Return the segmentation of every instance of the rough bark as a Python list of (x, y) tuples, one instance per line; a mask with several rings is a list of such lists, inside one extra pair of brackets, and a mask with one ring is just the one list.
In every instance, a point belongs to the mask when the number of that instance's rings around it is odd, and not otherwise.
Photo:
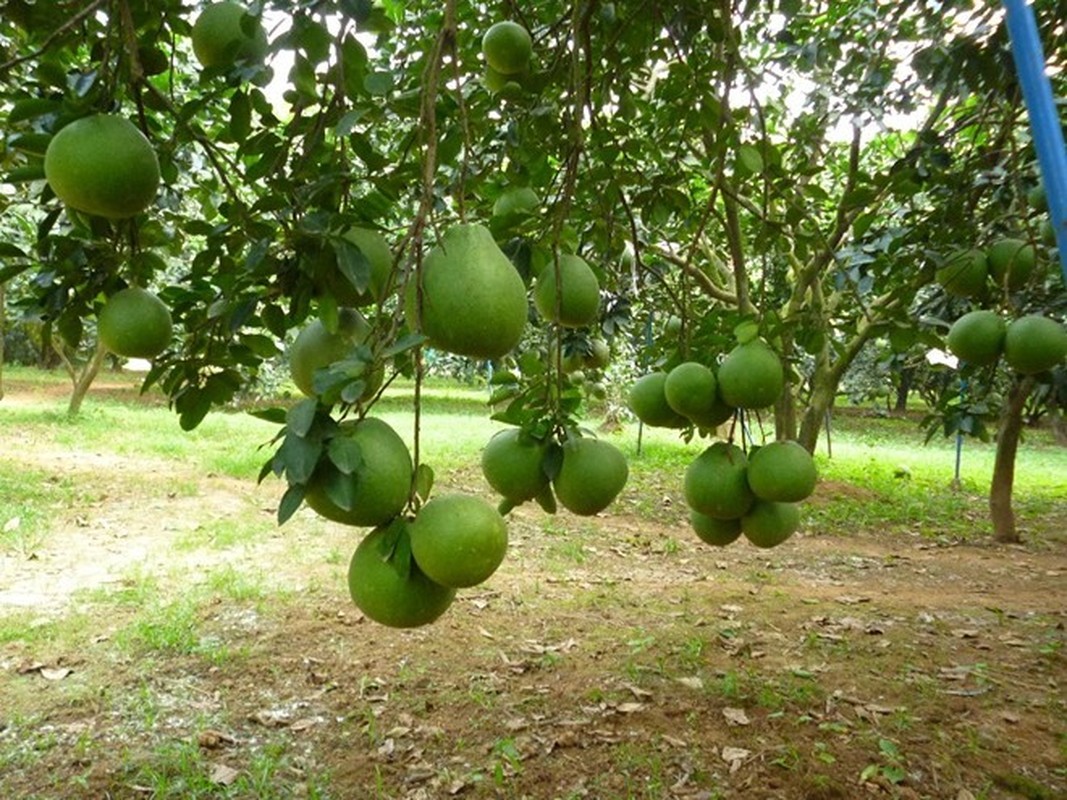
[(73, 388), (68, 407), (68, 414), (74, 416), (78, 414), (86, 395), (102, 366), (108, 351), (102, 344), (98, 343), (90, 360), (85, 363), (80, 371), (74, 371), (68, 361), (68, 370), (72, 378)]
[(5, 360), (5, 349), (4, 347), (7, 328), (6, 307), (6, 286), (0, 282), (0, 400), (4, 399), (4, 388), (3, 371)]
[(904, 414), (907, 410), (907, 402), (914, 378), (915, 372), (915, 368), (909, 367), (901, 370), (900, 374), (900, 378), (896, 388), (896, 396), (893, 411), (899, 414)]
[(998, 431), (994, 466), (989, 498), (990, 511), (995, 540), (999, 542), (1012, 543), (1020, 542), (1012, 501), (1016, 456), (1023, 425), (1023, 412), (1026, 401), (1034, 385), (1034, 378), (1027, 377), (1015, 383), (1009, 393), (1002, 411)]

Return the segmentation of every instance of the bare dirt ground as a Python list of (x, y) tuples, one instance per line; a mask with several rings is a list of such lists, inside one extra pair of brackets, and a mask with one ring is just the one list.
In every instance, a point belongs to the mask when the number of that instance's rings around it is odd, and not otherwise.
[[(190, 474), (166, 462), (36, 447), (7, 455), (52, 475), (93, 487), (106, 472), (108, 489), (56, 514), (50, 534), (29, 552), (0, 551), (0, 797), (667, 798), (1067, 798), (1067, 512), (1038, 521), (1041, 534), (1019, 546), (942, 542), (863, 529), (844, 537), (807, 529), (771, 552), (738, 543), (721, 550), (702, 545), (682, 524), (677, 499), (665, 498), (659, 515), (637, 512), (637, 484), (605, 515), (589, 520), (523, 506), (511, 515), (509, 557), (487, 585), (463, 592), (438, 624), (414, 631), (393, 631), (364, 620), (346, 596), (345, 569), (360, 532), (320, 521), (304, 511), (282, 529), (273, 524), (279, 486)], [(473, 468), (438, 477), (442, 489), (484, 490)], [(822, 485), (816, 503), (856, 487)]]

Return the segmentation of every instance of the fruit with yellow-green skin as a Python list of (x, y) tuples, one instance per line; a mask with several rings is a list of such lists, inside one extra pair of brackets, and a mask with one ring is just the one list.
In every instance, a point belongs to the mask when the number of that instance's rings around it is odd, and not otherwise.
[(1067, 356), (1067, 328), (1061, 323), (1042, 315), (1032, 314), (1018, 318), (1009, 324), (1004, 338), (1004, 358), (1015, 371), (1025, 375), (1036, 374), (1057, 367)]
[(750, 455), (747, 470), (747, 478), (751, 489), (758, 499), (779, 502), (798, 502), (810, 496), (814, 490), (817, 480), (817, 471), (811, 454), (796, 441), (783, 440), (770, 443), (758, 448)]
[[(332, 462), (319, 465), (306, 486), (305, 501), (308, 506), (326, 519), (350, 525), (371, 527), (385, 524), (401, 513), (410, 498), (413, 472), (412, 460), (406, 444), (389, 424), (377, 418), (367, 417), (354, 423), (342, 425), (339, 434), (357, 445), (360, 457), (357, 466), (348, 473), (341, 472)], [(345, 498), (346, 504), (338, 504), (341, 497)]]
[(481, 455), (481, 465), (483, 474), (490, 486), (514, 506), (534, 498), (550, 481), (543, 467), (547, 449), (546, 445), (518, 428), (509, 428), (495, 434), (486, 445)]
[(784, 371), (778, 355), (762, 340), (757, 339), (737, 346), (729, 353), (720, 366), (717, 375), (719, 394), (724, 402), (736, 408), (759, 409), (773, 405), (784, 391)]
[(581, 257), (571, 254), (560, 254), (558, 261), (558, 277), (556, 265), (551, 263), (539, 274), (534, 291), (534, 301), (539, 314), (547, 321), (556, 322), (565, 327), (584, 327), (596, 321), (600, 302), (600, 290), (599, 283), (591, 267)]
[(170, 343), (172, 335), (172, 319), (169, 309), (154, 293), (139, 287), (128, 287), (111, 296), (102, 308), (98, 317), (98, 335), (102, 344), (114, 354), (125, 357), (151, 359), (163, 352)]
[(529, 33), (523, 26), (511, 21), (503, 21), (494, 24), (483, 35), (482, 50), (489, 66), (500, 74), (508, 76), (523, 72), (528, 66), (532, 53), (532, 40)]
[(682, 415), (699, 427), (707, 429), (714, 428), (731, 418), (736, 410), (724, 403), (719, 395), (716, 378), (712, 370), (706, 366), (697, 362), (683, 362), (670, 371), (664, 384), (664, 392), (668, 405), (676, 412)]
[(426, 576), (412, 558), (406, 566), (396, 563), (399, 549), (395, 544), (397, 526), (408, 526), (404, 520), (398, 520), (391, 525), (377, 528), (366, 535), (355, 549), (348, 569), (348, 584), (351, 598), (356, 606), (370, 619), (383, 625), (396, 628), (412, 628), (432, 623), (445, 612), (454, 600), (456, 590), (436, 583)]
[(672, 408), (667, 400), (665, 389), (668, 373), (661, 371), (655, 371), (639, 378), (630, 388), (628, 399), (629, 408), (643, 423), (652, 427), (681, 428), (688, 424), (688, 420)]
[(583, 516), (591, 516), (605, 509), (623, 489), (628, 479), (628, 465), (622, 453), (610, 443), (596, 439), (584, 437), (568, 439), (562, 446), (563, 455), (559, 472), (552, 483), (556, 498), (568, 511)]
[(528, 307), (525, 284), (517, 271), (497, 245), (488, 229), (480, 224), (457, 224), (450, 228), (423, 260), (421, 279), (421, 326), (419, 322), (419, 281), (410, 279), (405, 298), (405, 311), (409, 327), (424, 332), (432, 346), (456, 354), (482, 359), (503, 357), (519, 343), (528, 318)]
[(63, 203), (78, 211), (111, 219), (122, 219), (136, 215), (149, 206), (155, 198), (160, 180), (159, 164), (154, 149), (141, 131), (123, 116), (98, 114), (79, 119), (65, 126), (52, 138), (45, 153), (44, 172), (50, 188)]
[(741, 522), (739, 518), (721, 520), (690, 509), (690, 524), (697, 536), (705, 543), (720, 547), (728, 545), (741, 536)]
[(948, 349), (961, 360), (972, 365), (983, 366), (995, 363), (1003, 351), (1007, 326), (1002, 318), (997, 312), (986, 309), (979, 309), (965, 314), (953, 323), (946, 338)]
[[(315, 397), (314, 378), (316, 371), (344, 358), (356, 347), (367, 339), (370, 332), (370, 325), (358, 310), (345, 308), (339, 310), (337, 330), (333, 332), (328, 330), (322, 320), (316, 319), (303, 328), (297, 336), (289, 350), (290, 375), (297, 388), (308, 397)], [(378, 390), (384, 373), (380, 368), (364, 376), (367, 387), (362, 396), (368, 397)]]
[(794, 503), (757, 500), (748, 512), (741, 519), (741, 530), (745, 537), (754, 545), (761, 548), (775, 547), (788, 539), (798, 529), (800, 521), (799, 507)]
[(977, 248), (953, 253), (937, 271), (935, 276), (937, 281), (947, 293), (964, 298), (978, 297), (985, 292), (989, 271), (988, 261), (985, 253)]
[(998, 285), (1006, 285), (1009, 290), (1016, 290), (1024, 286), (1029, 280), (1036, 266), (1036, 251), (1032, 244), (1020, 239), (1008, 237), (999, 240), (992, 244), (987, 251), (987, 261), (990, 274)]
[(493, 217), (507, 218), (533, 214), (540, 205), (540, 199), (536, 192), (530, 187), (515, 187), (505, 190), (494, 202), (492, 213)]
[(191, 34), (194, 53), (201, 66), (219, 68), (232, 66), (239, 60), (259, 60), (264, 56), (267, 47), (266, 34), (259, 20), (252, 17), (243, 5), (233, 2), (218, 2), (206, 7), (199, 15), (194, 23)]
[(741, 518), (756, 500), (747, 480), (748, 460), (741, 448), (725, 442), (715, 442), (688, 465), (684, 480), (684, 491), (687, 505), (692, 509), (708, 516), (723, 520)]
[(507, 551), (508, 537), (506, 524), (500, 513), (482, 498), (456, 493), (434, 497), (419, 509), (409, 527), (411, 550), (415, 561), (426, 576), (435, 582), (451, 588), (465, 588), (482, 583), (492, 575), (502, 562)]

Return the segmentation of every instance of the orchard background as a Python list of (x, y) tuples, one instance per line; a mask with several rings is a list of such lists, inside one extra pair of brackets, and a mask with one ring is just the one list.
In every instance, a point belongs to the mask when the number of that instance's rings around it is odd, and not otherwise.
[[(952, 322), (976, 308), (1062, 321), (1067, 302), (999, 6), (992, 3), (578, 3), (504, 4), (325, 2), (253, 3), (238, 24), (254, 44), (207, 66), (191, 42), (199, 4), (127, 0), (39, 3), (6, 0), (0, 18), (0, 260), (0, 522), (2, 526), (0, 786), (13, 797), (509, 796), (514, 797), (1059, 797), (1067, 790), (1063, 694), (1064, 454), (1064, 366), (1021, 376), (1005, 362), (949, 366), (939, 356)], [(525, 502), (506, 515), (510, 545), (499, 571), (425, 628), (398, 632), (365, 619), (347, 599), (347, 561), (367, 529), (325, 521), (302, 504), (314, 470), (340, 462), (330, 426), (371, 416), (387, 419), (414, 457), (407, 513), (455, 490), (497, 502), (477, 464), (492, 432), (518, 426), (551, 444), (597, 437), (626, 456), (630, 478), (611, 506), (592, 516)], [(790, 438), (815, 455), (821, 480), (804, 506), (800, 532), (773, 550), (705, 545), (689, 530), (682, 476), (716, 436), (747, 446)], [(516, 346), (501, 354), (449, 354), (419, 316), (435, 247), (459, 225), (483, 225), (532, 299)], [(722, 428), (639, 429), (628, 406), (631, 386), (645, 374), (693, 360), (715, 368), (735, 346), (758, 336), (783, 363), (784, 389), (772, 409), (736, 416)], [(143, 212), (112, 219), (65, 206), (45, 179), (45, 152), (63, 127), (104, 112), (139, 128), (159, 160), (160, 188)], [(150, 288), (172, 315), (170, 340), (140, 375), (102, 345), (97, 326), (108, 299), (131, 285)], [(359, 341), (315, 375), (310, 399), (289, 371), (295, 337), (315, 321), (334, 334), (354, 302), (362, 307)], [(1007, 238), (1032, 248), (1034, 266), (1018, 281), (1011, 268), (960, 292), (951, 271), (963, 251), (989, 253)], [(565, 297), (537, 298), (571, 255), (590, 265), (600, 294), (593, 320), (564, 321)], [(481, 37), (503, 19), (529, 30), (532, 55), (507, 81), (487, 68)], [(1063, 97), (1067, 30), (1055, 1), (1034, 3), (1056, 95)], [(377, 231), (392, 258), (383, 274), (354, 229)], [(960, 473), (953, 470), (955, 436), (966, 437)]]

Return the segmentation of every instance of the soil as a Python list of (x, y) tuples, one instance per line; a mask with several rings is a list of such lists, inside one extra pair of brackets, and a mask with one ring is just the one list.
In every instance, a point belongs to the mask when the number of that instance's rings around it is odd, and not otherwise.
[[(464, 591), (438, 624), (410, 631), (391, 630), (364, 619), (348, 599), (344, 571), (361, 531), (323, 522), (304, 509), (281, 529), (273, 522), (279, 487), (195, 473), (178, 464), (107, 454), (29, 447), (10, 452), (7, 458), (99, 490), (52, 521), (51, 532), (30, 551), (0, 550), (0, 797), (665, 798), (1067, 798), (1067, 510), (1040, 520), (1028, 542), (1011, 546), (861, 530), (844, 537), (806, 528), (778, 548), (762, 551), (742, 542), (717, 550), (701, 543), (686, 527), (675, 496), (650, 515), (633, 483), (607, 515), (547, 517), (532, 504), (511, 513), (509, 557), (486, 585)], [(160, 630), (191, 597), (193, 643), (174, 646), (148, 637), (156, 613)], [(439, 487), (486, 492), (473, 467), (438, 476)], [(862, 497), (862, 486), (822, 485), (812, 502), (831, 502), (836, 493)], [(223, 522), (241, 519), (244, 533), (227, 541)], [(18, 403), (17, 385), (3, 403)]]

